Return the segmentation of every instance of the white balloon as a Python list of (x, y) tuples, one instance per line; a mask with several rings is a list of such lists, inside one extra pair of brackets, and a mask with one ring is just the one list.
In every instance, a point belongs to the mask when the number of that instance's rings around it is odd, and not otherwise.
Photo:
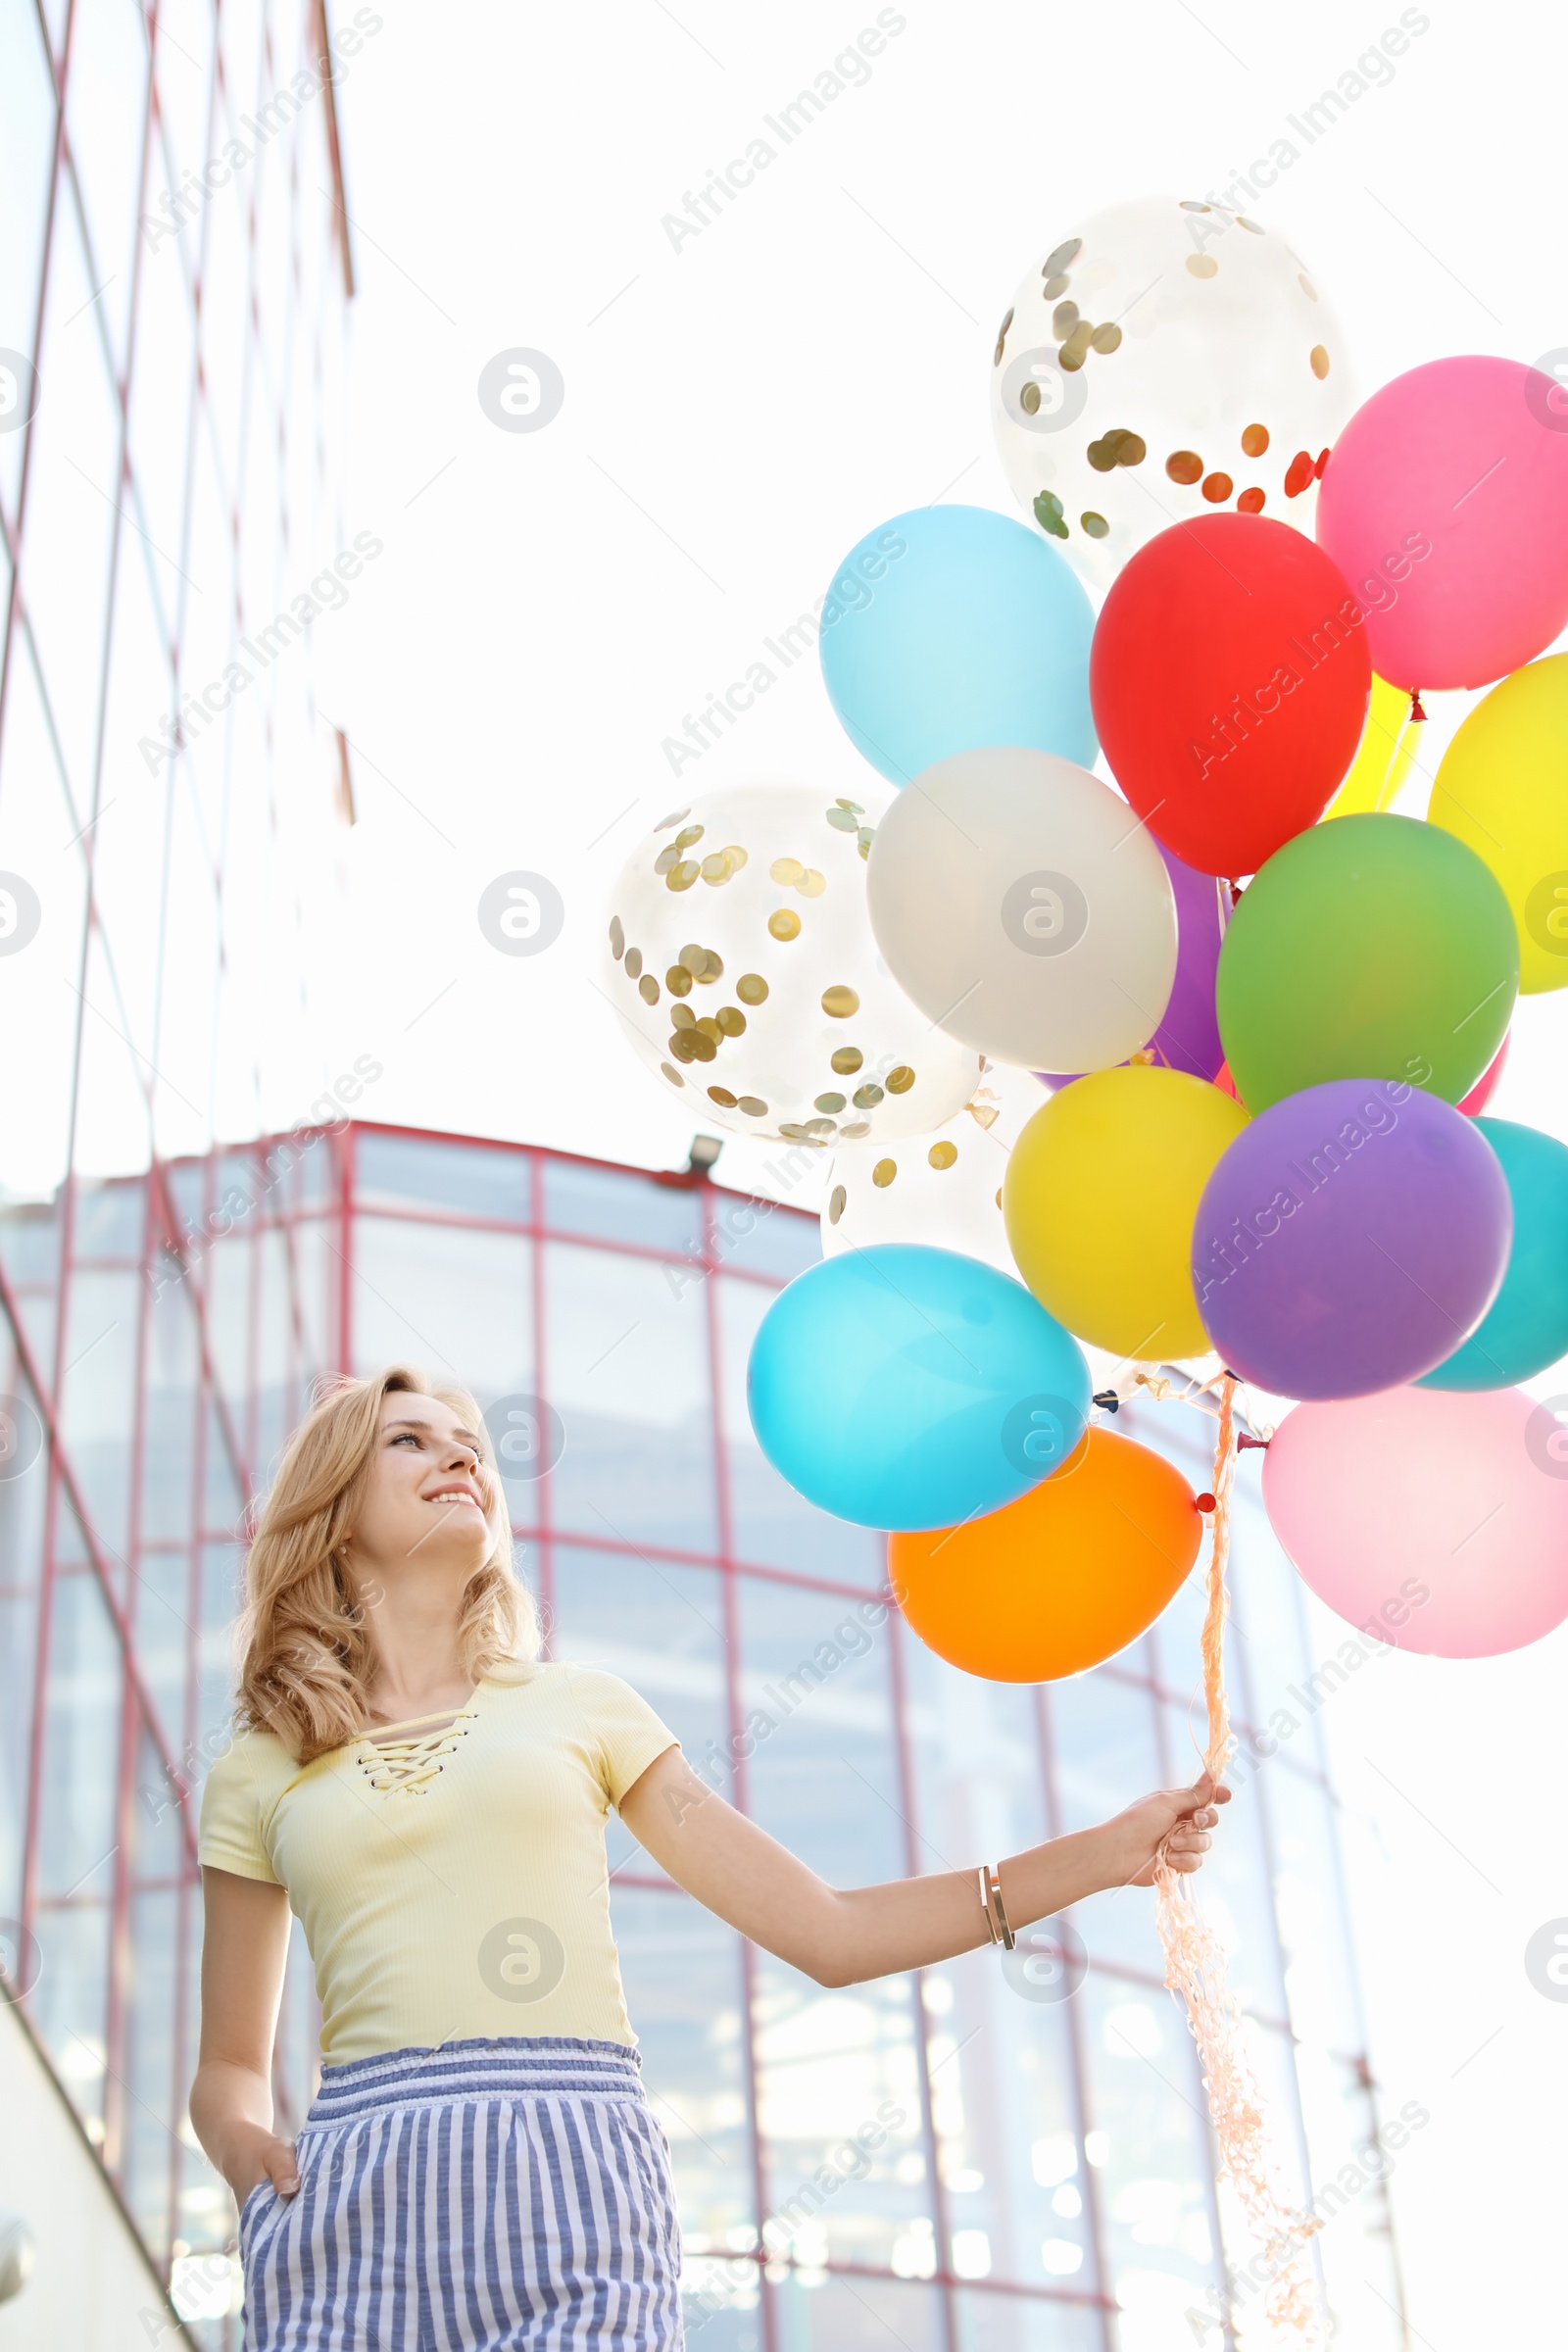
[(1000, 1196), (1010, 1149), (1024, 1123), (1051, 1099), (1030, 1073), (999, 1066), (985, 1071), (973, 1102), (934, 1134), (885, 1143), (871, 1142), (839, 1147), (828, 1169), (828, 1198), (820, 1219), (823, 1256), (885, 1243), (913, 1243), (955, 1250), (980, 1259), (1014, 1279), (1020, 1279), (1005, 1237)]
[(992, 416), (999, 452), (1015, 495), (1089, 579), (1103, 590), (1133, 553), (1165, 526), (1222, 506), (1263, 512), (1311, 535), (1317, 502), (1313, 466), (1356, 406), (1339, 324), (1287, 241), (1246, 216), (1190, 200), (1141, 199), (1098, 213), (1053, 246), (1019, 285), (998, 338), (992, 379)]
[(886, 795), (867, 807), (798, 785), (753, 785), (715, 792), (666, 817), (639, 845), (620, 875), (612, 903), (605, 982), (630, 1042), (666, 1089), (694, 1092), (706, 1118), (733, 1131), (818, 1147), (935, 1129), (968, 1102), (980, 1079), (979, 1055), (933, 1027), (908, 1000), (877, 954), (866, 910), (866, 855)]
[(1171, 883), (1153, 838), (1113, 790), (1064, 759), (1038, 750), (1003, 747), (966, 752), (937, 762), (905, 788), (877, 830), (868, 864), (868, 901), (875, 937), (893, 973), (929, 1019), (994, 1060), (1049, 1071), (1086, 1072), (1121, 1061), (1150, 1040), (1165, 1011), (1176, 970), (1177, 923)]

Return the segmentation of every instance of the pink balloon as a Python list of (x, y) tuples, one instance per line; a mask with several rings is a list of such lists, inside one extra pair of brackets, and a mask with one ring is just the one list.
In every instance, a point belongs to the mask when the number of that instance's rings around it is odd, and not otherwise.
[(1544, 651), (1568, 622), (1568, 406), (1559, 385), (1537, 369), (1497, 357), (1464, 356), (1427, 363), (1386, 384), (1352, 416), (1334, 447), (1321, 481), (1316, 518), (1317, 541), (1346, 576), (1365, 616), (1374, 670), (1404, 689), (1477, 687), (1506, 675)]
[(1511, 1032), (1506, 1033), (1494, 1056), (1469, 1093), (1462, 1099), (1457, 1106), (1465, 1115), (1476, 1116), (1485, 1110), (1493, 1096), (1501, 1077), (1507, 1061)]
[(1402, 1387), (1353, 1400), (1302, 1403), (1289, 1413), (1267, 1446), (1262, 1495), (1274, 1532), (1308, 1586), (1337, 1615), (1403, 1650), (1449, 1657), (1490, 1657), (1538, 1641), (1568, 1617), (1568, 1396), (1539, 1404), (1517, 1389), (1469, 1394)]

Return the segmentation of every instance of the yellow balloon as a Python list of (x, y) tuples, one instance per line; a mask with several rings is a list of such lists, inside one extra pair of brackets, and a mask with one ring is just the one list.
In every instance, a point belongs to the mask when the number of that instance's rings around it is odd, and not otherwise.
[(1490, 867), (1504, 891), (1520, 937), (1520, 993), (1543, 993), (1568, 986), (1568, 655), (1554, 655), (1524, 666), (1494, 687), (1461, 723), (1441, 763), (1428, 808), (1428, 819), (1461, 839)]
[(1025, 1126), (1011, 1153), (1004, 1188), (1004, 1213), (1009, 1246), (1025, 1283), (1045, 1307), (1082, 1341), (1128, 1358), (1153, 1359), (1203, 1354), (1210, 1346), (1199, 1314), (1190, 1274), (1191, 1237), (1200, 1195), (1225, 1148), (1250, 1124), (1246, 1109), (1211, 1084), (1182, 1072), (1135, 1064), (1089, 1073), (1061, 1089)]
[(1407, 775), (1417, 739), (1409, 720), (1410, 699), (1408, 693), (1373, 674), (1367, 719), (1355, 759), (1325, 814), (1325, 818), (1388, 810)]

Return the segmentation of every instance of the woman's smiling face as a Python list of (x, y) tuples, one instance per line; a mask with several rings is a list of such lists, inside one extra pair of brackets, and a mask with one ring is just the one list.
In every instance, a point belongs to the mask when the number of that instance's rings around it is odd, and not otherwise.
[(362, 1586), (378, 1575), (429, 1574), (466, 1583), (492, 1551), (495, 1534), (490, 1519), (496, 1489), (480, 1450), (480, 1440), (439, 1396), (391, 1393), (382, 1401), (377, 1447), (366, 1495), (349, 1546), (351, 1561)]

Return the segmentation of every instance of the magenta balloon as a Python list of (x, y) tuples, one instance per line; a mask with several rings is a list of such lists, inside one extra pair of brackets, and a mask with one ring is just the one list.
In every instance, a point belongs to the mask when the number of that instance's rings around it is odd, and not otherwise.
[(1353, 415), (1336, 442), (1321, 481), (1316, 515), (1316, 539), (1347, 578), (1364, 616), (1374, 670), (1386, 680), (1410, 689), (1479, 687), (1507, 674), (1544, 650), (1568, 622), (1568, 404), (1555, 380), (1513, 360), (1466, 355), (1427, 363), (1386, 384)]
[(1263, 1500), (1278, 1539), (1312, 1591), (1339, 1616), (1401, 1649), (1448, 1657), (1481, 1657), (1513, 1650), (1542, 1638), (1568, 1617), (1568, 1437), (1559, 1417), (1568, 1397), (1539, 1404), (1516, 1389), (1474, 1394), (1399, 1388), (1357, 1400), (1301, 1404), (1287, 1415), (1269, 1443), (1263, 1469)]
[[(1224, 1059), (1215, 1007), (1215, 975), (1228, 911), (1214, 877), (1189, 867), (1155, 839), (1171, 882), (1177, 908), (1178, 950), (1176, 975), (1163, 1018), (1149, 1044), (1158, 1064), (1212, 1082)], [(1077, 1075), (1035, 1073), (1051, 1091), (1059, 1090)]]
[(1499, 1287), (1512, 1239), (1511, 1198), (1499, 1160), (1474, 1123), (1442, 1100), (1398, 1081), (1335, 1080), (1289, 1096), (1254, 1118), (1223, 1153), (1202, 1195), (1193, 1232), (1193, 1281), (1204, 1326), (1224, 1360), (1241, 1378), (1281, 1396), (1317, 1399), (1356, 1397), (1413, 1381), (1450, 1355), (1484, 1316)]

